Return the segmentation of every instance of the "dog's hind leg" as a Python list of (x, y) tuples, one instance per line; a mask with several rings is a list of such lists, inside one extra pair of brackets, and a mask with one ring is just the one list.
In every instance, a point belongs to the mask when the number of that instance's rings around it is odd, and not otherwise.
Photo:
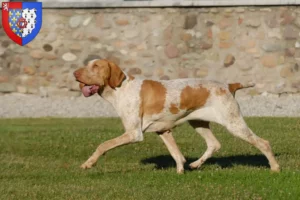
[(180, 174), (184, 172), (184, 164), (186, 161), (184, 157), (178, 147), (173, 136), (172, 137), (172, 133), (169, 129), (168, 131), (162, 132), (157, 132), (157, 133), (163, 141), (165, 144), (171, 155), (175, 161), (177, 166), (177, 173)]
[(209, 126), (209, 122), (204, 121), (200, 121), (193, 120), (189, 121), (190, 124), (196, 131), (198, 133), (205, 139), (207, 145), (207, 149), (203, 155), (197, 160), (190, 164), (190, 166), (192, 169), (201, 167), (201, 166), (206, 160), (212, 156), (214, 152), (218, 151), (221, 147), (220, 143), (219, 142), (215, 137), (211, 131)]
[(280, 170), (279, 164), (277, 162), (271, 149), (271, 147), (268, 141), (263, 139), (259, 137), (255, 134), (252, 131), (246, 124), (244, 120), (241, 116), (239, 117), (237, 116), (232, 119), (226, 124), (225, 125), (228, 130), (234, 135), (251, 144), (261, 151), (267, 158), (269, 162), (272, 171), (279, 172)]
[(218, 111), (217, 116), (219, 116), (219, 120), (217, 122), (226, 127), (230, 133), (231, 133), (235, 136), (251, 144), (261, 151), (267, 158), (269, 162), (272, 171), (280, 171), (279, 165), (278, 164), (271, 149), (271, 147), (268, 141), (261, 138), (254, 134), (250, 128), (249, 128), (244, 120), (239, 108), (239, 106), (236, 101), (231, 101), (225, 105), (219, 107)]

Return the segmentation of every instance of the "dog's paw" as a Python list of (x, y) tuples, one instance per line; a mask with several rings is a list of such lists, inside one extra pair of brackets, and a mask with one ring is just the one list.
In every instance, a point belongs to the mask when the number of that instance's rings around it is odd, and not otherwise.
[(94, 163), (89, 161), (87, 161), (81, 165), (80, 168), (83, 169), (89, 169), (93, 167)]
[(182, 168), (178, 169), (177, 170), (177, 174), (184, 174), (184, 169)]
[(89, 169), (93, 166), (90, 165), (87, 165), (86, 163), (83, 164), (79, 167), (82, 169)]
[(188, 166), (192, 169), (197, 169), (201, 167), (201, 163), (200, 165), (198, 162), (194, 162), (192, 163)]
[(279, 173), (280, 172), (280, 168), (279, 165), (274, 165), (276, 166), (272, 166), (271, 169), (272, 172)]

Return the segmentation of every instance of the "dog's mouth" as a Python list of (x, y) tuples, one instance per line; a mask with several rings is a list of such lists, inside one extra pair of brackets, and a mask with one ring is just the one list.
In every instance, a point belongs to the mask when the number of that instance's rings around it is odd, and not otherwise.
[(80, 87), (82, 94), (86, 97), (88, 97), (93, 95), (98, 92), (98, 91), (100, 87), (97, 85), (87, 85), (81, 82), (80, 83)]

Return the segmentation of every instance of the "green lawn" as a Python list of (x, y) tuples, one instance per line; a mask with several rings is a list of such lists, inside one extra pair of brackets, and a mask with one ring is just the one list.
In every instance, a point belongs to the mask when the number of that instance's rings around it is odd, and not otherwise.
[[(143, 142), (117, 148), (109, 152), (99, 159), (97, 166), (89, 170), (82, 170), (78, 167), (85, 161), (100, 143), (123, 133), (123, 129), (119, 119), (108, 119), (104, 118), (92, 119), (61, 119), (44, 118), (40, 119), (0, 119), (0, 199), (6, 200), (13, 199), (52, 199), (113, 199), (238, 199), (300, 199), (300, 118), (245, 118), (248, 124), (254, 132), (270, 142), (282, 169), (282, 173), (271, 173), (266, 159), (258, 150), (244, 142), (232, 136), (221, 126), (214, 124), (212, 129), (222, 145), (221, 151), (217, 153), (198, 170), (191, 171), (187, 169), (184, 175), (177, 175), (175, 164), (163, 143), (157, 135), (152, 133), (146, 133)], [(206, 146), (202, 138), (198, 135), (187, 124), (175, 129), (174, 134), (178, 144), (189, 163), (198, 158), (205, 151)]]

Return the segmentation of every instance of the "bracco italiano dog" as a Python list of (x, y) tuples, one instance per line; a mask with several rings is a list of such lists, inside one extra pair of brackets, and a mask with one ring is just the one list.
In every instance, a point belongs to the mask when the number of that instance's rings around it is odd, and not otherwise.
[(207, 149), (203, 155), (197, 160), (190, 164), (190, 168), (199, 168), (214, 152), (219, 150), (221, 146), (219, 142), (213, 134), (209, 126), (209, 122), (215, 122), (220, 124), (227, 128), (229, 132), (241, 139), (251, 144), (257, 148), (267, 157), (272, 171), (279, 171), (279, 166), (273, 155), (269, 142), (261, 138), (254, 134), (244, 121), (237, 102), (234, 97), (235, 91), (242, 88), (254, 86), (252, 85), (243, 85), (239, 83), (229, 84), (229, 85), (211, 81), (196, 79), (181, 79), (160, 81), (143, 79), (138, 79), (126, 74), (113, 62), (106, 60), (93, 60), (85, 67), (79, 69), (74, 72), (74, 76), (79, 83), (82, 92), (85, 97), (98, 93), (101, 97), (110, 102), (120, 116), (126, 132), (120, 136), (100, 144), (96, 150), (88, 160), (81, 165), (81, 168), (91, 168), (97, 161), (99, 157), (109, 150), (119, 146), (131, 143), (143, 141), (143, 132), (156, 132), (161, 138), (172, 156), (176, 162), (178, 173), (184, 173), (184, 164), (186, 161), (174, 140), (171, 129), (180, 124), (187, 122), (203, 137), (207, 144)]

